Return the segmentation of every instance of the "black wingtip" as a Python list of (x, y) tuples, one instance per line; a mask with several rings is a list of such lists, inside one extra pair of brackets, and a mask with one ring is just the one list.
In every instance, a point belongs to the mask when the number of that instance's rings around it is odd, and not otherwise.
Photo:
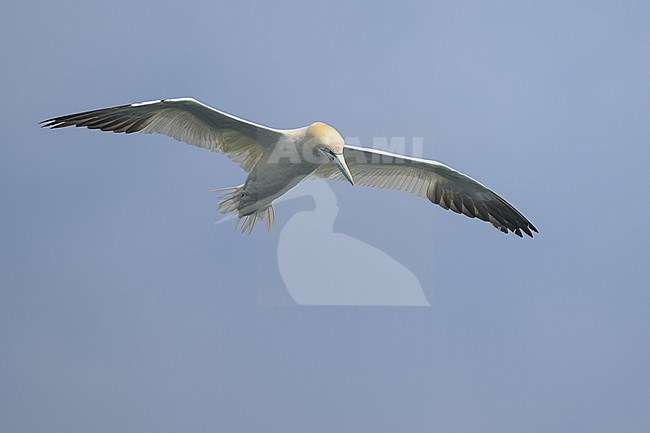
[(61, 118), (49, 118), (51, 119), (44, 120), (38, 123), (41, 128), (46, 128), (53, 129), (57, 127), (58, 125), (62, 123), (60, 119)]

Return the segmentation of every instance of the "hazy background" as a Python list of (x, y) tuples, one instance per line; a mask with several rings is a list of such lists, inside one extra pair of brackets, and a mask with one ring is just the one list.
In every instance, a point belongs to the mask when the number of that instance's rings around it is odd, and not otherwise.
[[(304, 3), (298, 2), (5, 2), (0, 20), (2, 149), (0, 165), (0, 432), (93, 432), (647, 432), (650, 427), (648, 164), (650, 160), (650, 5), (646, 2), (470, 2)], [(313, 207), (308, 198), (279, 205), (277, 228), (269, 235), (260, 226), (250, 238), (234, 232), (231, 224), (213, 225), (219, 217), (210, 188), (240, 184), (246, 174), (224, 157), (159, 136), (126, 136), (76, 129), (53, 131), (38, 129), (37, 122), (48, 117), (117, 104), (187, 95), (239, 116), (276, 127), (298, 127), (320, 119), (368, 145), (374, 137), (424, 137), (424, 156), (438, 159), (486, 183), (518, 207), (542, 232), (534, 240), (505, 236), (487, 224), (452, 214), (408, 194), (333, 184), (340, 210), (334, 229), (382, 249), (418, 276), (432, 308), (320, 307), (276, 306), (284, 290), (275, 258), (279, 233), (292, 212)], [(372, 263), (359, 263), (361, 279)]]

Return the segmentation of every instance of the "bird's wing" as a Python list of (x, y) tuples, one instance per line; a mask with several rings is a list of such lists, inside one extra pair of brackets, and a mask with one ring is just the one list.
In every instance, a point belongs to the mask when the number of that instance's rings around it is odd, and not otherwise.
[(42, 127), (59, 128), (70, 126), (84, 127), (120, 133), (159, 133), (196, 146), (224, 153), (248, 172), (252, 169), (267, 148), (276, 142), (282, 135), (282, 131), (255, 124), (219, 111), (191, 98), (159, 100), (112, 107), (52, 118), (41, 122)]
[[(404, 156), (382, 151), (346, 145), (344, 149), (344, 155), (355, 182), (362, 185), (402, 190), (427, 198), (432, 202), (457, 213), (461, 213), (471, 218), (475, 217), (489, 222), (504, 233), (511, 231), (522, 238), (522, 231), (531, 237), (537, 230), (520, 212), (498, 195), (475, 180), (439, 162)], [(317, 176), (334, 179), (345, 179), (339, 170), (332, 162), (325, 163), (315, 172)]]

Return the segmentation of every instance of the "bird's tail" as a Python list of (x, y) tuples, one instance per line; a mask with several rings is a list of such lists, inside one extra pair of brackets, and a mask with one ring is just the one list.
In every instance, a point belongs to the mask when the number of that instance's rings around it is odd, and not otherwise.
[(270, 231), (274, 223), (275, 218), (273, 206), (271, 204), (263, 208), (257, 210), (249, 214), (241, 215), (239, 209), (240, 202), (244, 188), (244, 184), (239, 186), (223, 188), (211, 190), (211, 192), (215, 192), (219, 195), (220, 199), (218, 203), (219, 211), (224, 214), (230, 214), (238, 218), (237, 227), (244, 233), (251, 234), (258, 219), (264, 220), (268, 232)]

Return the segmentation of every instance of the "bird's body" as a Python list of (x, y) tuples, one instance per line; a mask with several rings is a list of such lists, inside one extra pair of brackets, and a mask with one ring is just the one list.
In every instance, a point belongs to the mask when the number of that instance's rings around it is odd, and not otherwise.
[(522, 231), (532, 237), (532, 231), (538, 231), (521, 213), (496, 194), (476, 181), (438, 162), (346, 145), (342, 137), (333, 127), (321, 122), (316, 122), (306, 127), (287, 130), (275, 129), (255, 124), (219, 111), (190, 98), (182, 98), (145, 102), (102, 109), (53, 118), (42, 122), (42, 126), (54, 128), (77, 126), (116, 132), (161, 133), (193, 145), (224, 153), (250, 174), (241, 186), (215, 190), (221, 192), (220, 212), (237, 214), (241, 230), (251, 232), (257, 219), (263, 219), (270, 230), (274, 219), (273, 202), (304, 179), (311, 176), (334, 179), (347, 179), (350, 183), (403, 190), (425, 197), (444, 208), (489, 222), (505, 233), (511, 231), (522, 237)]
[[(249, 203), (269, 204), (292, 188), (318, 168), (326, 159), (322, 157), (317, 160), (312, 161), (301, 158), (305, 154), (314, 152), (313, 145), (306, 137), (308, 128), (302, 128), (288, 133), (282, 140), (274, 145), (270, 152), (265, 153), (249, 174), (244, 186), (244, 194), (250, 196)], [(289, 152), (283, 152), (282, 149), (293, 149)], [(246, 213), (245, 207), (241, 210)], [(299, 157), (291, 157), (294, 155)]]
[(307, 127), (285, 131), (282, 137), (276, 142), (268, 146), (268, 151), (264, 152), (257, 163), (252, 168), (244, 184), (237, 187), (221, 189), (223, 198), (220, 202), (220, 210), (225, 213), (236, 213), (240, 219), (240, 227), (244, 230), (252, 230), (256, 220), (260, 218), (265, 220), (268, 228), (272, 227), (274, 213), (272, 203), (300, 182), (314, 173), (323, 163), (327, 162), (327, 158), (317, 150), (318, 143), (322, 143), (324, 136), (329, 134), (334, 139), (339, 139), (343, 144), (343, 140), (333, 128), (321, 122), (317, 122)]

